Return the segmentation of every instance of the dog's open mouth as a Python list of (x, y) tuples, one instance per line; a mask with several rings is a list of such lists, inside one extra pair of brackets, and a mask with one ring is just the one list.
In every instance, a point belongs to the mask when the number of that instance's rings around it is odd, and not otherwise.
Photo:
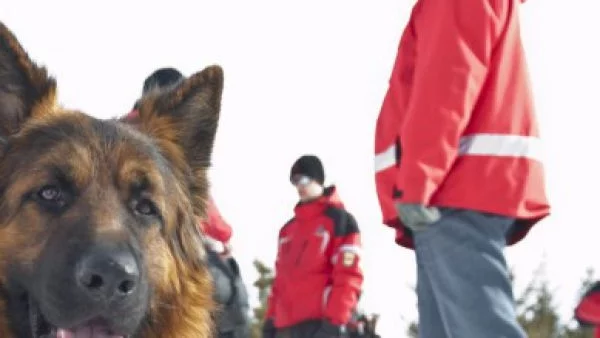
[(71, 328), (61, 328), (53, 325), (45, 319), (35, 301), (29, 298), (28, 306), (29, 310), (29, 319), (31, 328), (32, 338), (126, 338), (128, 336), (116, 334), (110, 330), (106, 324), (100, 319), (95, 319)]

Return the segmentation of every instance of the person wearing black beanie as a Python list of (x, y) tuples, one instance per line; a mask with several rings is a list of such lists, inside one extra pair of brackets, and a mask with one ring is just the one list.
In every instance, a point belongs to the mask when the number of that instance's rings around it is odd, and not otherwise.
[(321, 161), (317, 156), (311, 155), (305, 155), (296, 160), (296, 161), (293, 165), (290, 172), (290, 180), (297, 188), (300, 196), (300, 200), (304, 202), (320, 197), (324, 192), (324, 187), (325, 175), (323, 166)]
[(363, 281), (363, 275), (360, 262), (361, 246), (361, 238), (358, 226), (352, 214), (347, 211), (337, 194), (335, 186), (325, 187), (325, 172), (321, 161), (316, 155), (304, 155), (296, 160), (290, 171), (290, 180), (298, 192), (300, 200), (294, 209), (295, 216), (283, 226), (279, 233), (276, 270), (263, 326), (263, 338), (289, 337), (314, 338), (346, 337), (346, 326), (350, 321), (352, 313), (356, 308)]

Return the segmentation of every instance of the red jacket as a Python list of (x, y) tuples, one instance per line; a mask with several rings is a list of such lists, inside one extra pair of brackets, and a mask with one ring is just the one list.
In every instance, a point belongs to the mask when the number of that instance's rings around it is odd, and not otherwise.
[(600, 338), (600, 282), (596, 282), (584, 295), (577, 306), (575, 310), (575, 317), (581, 324), (595, 326), (595, 338)]
[(275, 277), (268, 303), (267, 318), (272, 319), (276, 328), (289, 327), (309, 319), (325, 319), (336, 325), (345, 325), (350, 319), (352, 310), (356, 307), (358, 297), (363, 281), (363, 277), (359, 262), (360, 258), (361, 244), (358, 226), (353, 216), (345, 210), (337, 195), (335, 187), (326, 188), (325, 195), (318, 200), (304, 204), (298, 204), (295, 209), (295, 217), (286, 224), (280, 231)]
[(524, 237), (532, 225), (549, 214), (544, 185), (544, 174), (540, 153), (540, 143), (525, 58), (519, 31), (518, 10), (520, 0), (418, 0), (401, 38), (389, 85), (376, 126), (375, 153), (376, 185), (384, 223), (397, 229), (396, 242), (403, 246), (413, 248), (412, 235), (401, 223), (394, 206), (397, 202), (470, 209), (513, 217), (519, 222), (508, 241), (511, 245)]
[(200, 227), (203, 233), (212, 238), (216, 240), (225, 244), (228, 243), (231, 238), (232, 234), (232, 229), (230, 225), (224, 220), (212, 198), (210, 198), (207, 208), (207, 220), (200, 223)]

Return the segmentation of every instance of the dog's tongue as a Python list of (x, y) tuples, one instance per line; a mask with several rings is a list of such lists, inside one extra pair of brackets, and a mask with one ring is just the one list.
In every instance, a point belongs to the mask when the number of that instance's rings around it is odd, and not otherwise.
[(58, 329), (57, 334), (57, 338), (124, 338), (123, 336), (113, 335), (107, 332), (107, 330), (101, 327), (84, 326), (70, 330), (64, 329)]

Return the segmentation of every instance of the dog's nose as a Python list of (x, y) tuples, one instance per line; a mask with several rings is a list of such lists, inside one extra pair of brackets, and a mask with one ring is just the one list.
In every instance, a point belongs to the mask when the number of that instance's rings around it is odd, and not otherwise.
[(78, 286), (85, 292), (96, 299), (110, 300), (116, 297), (126, 297), (134, 293), (139, 283), (140, 277), (139, 268), (135, 258), (131, 253), (124, 251), (114, 251), (104, 250), (102, 251), (84, 255), (77, 265), (76, 272), (76, 278)]

